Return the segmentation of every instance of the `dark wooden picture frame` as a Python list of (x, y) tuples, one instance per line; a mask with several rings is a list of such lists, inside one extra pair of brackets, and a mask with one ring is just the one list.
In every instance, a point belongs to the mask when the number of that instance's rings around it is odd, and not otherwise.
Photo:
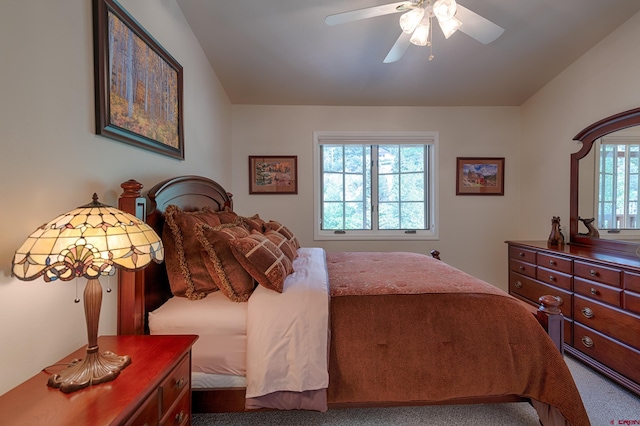
[(504, 177), (505, 157), (458, 157), (456, 160), (456, 195), (504, 195)]
[(183, 80), (183, 67), (115, 0), (93, 0), (95, 99), (96, 133), (110, 138), (178, 159), (184, 159)]
[(297, 165), (297, 156), (249, 156), (249, 194), (298, 194)]

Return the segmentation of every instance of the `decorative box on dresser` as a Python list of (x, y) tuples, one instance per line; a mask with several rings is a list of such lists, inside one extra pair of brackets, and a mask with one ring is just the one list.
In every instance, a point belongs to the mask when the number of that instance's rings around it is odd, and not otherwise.
[[(41, 372), (19, 386), (0, 396), (0, 424), (5, 425), (150, 425), (191, 425), (191, 348), (198, 337), (190, 335), (162, 336), (139, 336), (100, 336), (98, 343), (101, 351), (109, 350), (120, 355), (129, 355), (132, 361), (115, 380), (92, 386), (67, 394), (56, 388), (48, 387), (47, 383), (50, 373)], [(68, 364), (71, 360), (84, 357), (86, 351), (84, 346), (47, 370), (51, 372), (60, 371), (58, 364)]]
[(640, 396), (640, 257), (595, 248), (568, 244), (558, 247), (548, 247), (546, 241), (507, 241), (509, 257), (509, 294), (534, 305), (542, 294), (550, 294), (562, 299), (561, 309), (565, 319), (565, 350), (572, 355), (634, 392)]

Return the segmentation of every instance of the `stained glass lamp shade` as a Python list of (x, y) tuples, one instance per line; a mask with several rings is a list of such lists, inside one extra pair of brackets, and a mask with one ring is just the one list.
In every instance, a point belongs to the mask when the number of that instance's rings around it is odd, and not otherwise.
[(163, 262), (164, 249), (160, 238), (151, 227), (135, 216), (98, 202), (98, 197), (94, 193), (92, 202), (62, 215), (33, 232), (16, 252), (12, 264), (12, 274), (19, 279), (27, 281), (43, 277), (46, 282), (58, 280), (66, 281), (83, 277), (88, 279), (84, 292), (84, 305), (88, 338), (88, 343), (85, 359), (73, 361), (64, 371), (50, 377), (48, 385), (69, 393), (91, 385), (114, 380), (131, 361), (128, 355), (120, 356), (108, 351), (103, 353), (98, 352), (97, 336), (102, 296), (102, 288), (97, 277), (101, 275), (114, 275), (117, 268), (132, 271), (143, 269), (152, 261)]

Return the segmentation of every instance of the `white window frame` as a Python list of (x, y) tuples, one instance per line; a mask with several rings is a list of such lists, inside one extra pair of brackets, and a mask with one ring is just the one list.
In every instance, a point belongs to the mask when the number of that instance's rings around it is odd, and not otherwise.
[[(438, 155), (439, 133), (434, 131), (409, 132), (405, 131), (378, 132), (364, 131), (314, 131), (313, 136), (314, 195), (314, 240), (404, 240), (409, 241), (432, 240), (439, 240), (438, 225)], [(320, 146), (324, 144), (351, 144), (379, 145), (386, 144), (421, 144), (430, 146), (430, 153), (427, 166), (428, 204), (429, 229), (408, 233), (403, 230), (349, 230), (344, 233), (337, 233), (333, 230), (321, 230), (322, 208), (322, 178)]]

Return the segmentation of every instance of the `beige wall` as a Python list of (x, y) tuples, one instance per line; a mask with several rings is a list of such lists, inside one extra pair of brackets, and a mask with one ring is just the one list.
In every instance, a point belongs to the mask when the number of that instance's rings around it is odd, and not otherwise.
[[(121, 183), (135, 177), (148, 187), (163, 178), (190, 173), (212, 177), (225, 185), (231, 186), (230, 152), (231, 112), (230, 104), (207, 60), (174, 0), (121, 0), (122, 5), (184, 66), (184, 80), (186, 160), (180, 161), (94, 135), (94, 103), (91, 1), (83, 0), (5, 0), (0, 3), (0, 55), (2, 63), (0, 83), (0, 173), (2, 184), (0, 188), (0, 307), (0, 394), (16, 385), (86, 342), (83, 307), (73, 303), (76, 293), (76, 282), (45, 283), (42, 279), (23, 283), (10, 277), (10, 265), (13, 253), (36, 227), (73, 208), (89, 202), (96, 191), (103, 203), (116, 205)], [(103, 286), (110, 284), (114, 292), (105, 294), (100, 327), (100, 334), (114, 334), (116, 330), (116, 281), (103, 279)], [(78, 281), (80, 295), (84, 287), (84, 280)]]
[[(518, 186), (520, 122), (520, 110), (516, 107), (443, 107), (439, 108), (250, 106), (233, 105), (233, 188), (236, 210), (247, 215), (258, 213), (265, 219), (278, 219), (293, 230), (303, 245), (323, 247), (330, 251), (408, 251), (426, 253), (433, 249), (440, 250), (445, 261), (506, 290), (506, 249), (505, 240), (517, 234), (517, 217), (512, 213), (518, 209), (520, 197)], [(440, 241), (403, 242), (399, 241), (339, 242), (313, 241), (313, 192), (312, 131), (335, 131), (338, 130), (395, 131), (439, 131), (439, 193)], [(297, 195), (248, 195), (248, 155), (298, 155), (299, 189)], [(455, 196), (455, 165), (457, 156), (505, 157), (505, 196)]]
[(604, 39), (531, 98), (522, 107), (522, 141), (521, 152), (523, 160), (520, 176), (522, 199), (518, 216), (520, 220), (518, 239), (545, 239), (550, 231), (551, 216), (560, 216), (564, 234), (568, 236), (569, 212), (570, 154), (579, 150), (580, 144), (572, 139), (588, 125), (608, 116), (640, 106), (640, 28), (640, 14), (636, 14), (614, 32)]

